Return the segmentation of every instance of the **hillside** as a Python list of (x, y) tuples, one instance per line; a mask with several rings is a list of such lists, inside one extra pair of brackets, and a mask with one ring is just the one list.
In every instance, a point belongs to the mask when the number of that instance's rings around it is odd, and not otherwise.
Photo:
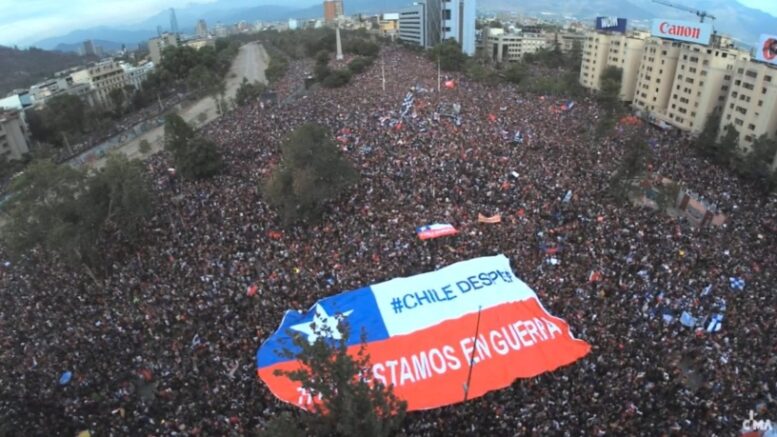
[(82, 64), (85, 59), (75, 54), (47, 51), (35, 48), (20, 50), (0, 45), (0, 95), (4, 96), (15, 88), (25, 88), (49, 76), (58, 71)]

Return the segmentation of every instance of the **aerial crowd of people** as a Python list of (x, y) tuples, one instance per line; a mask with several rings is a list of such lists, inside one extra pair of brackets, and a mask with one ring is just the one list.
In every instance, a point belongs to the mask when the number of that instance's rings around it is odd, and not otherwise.
[[(170, 177), (171, 158), (163, 152), (147, 159), (149, 178), (159, 199), (139, 244), (102, 243), (108, 273), (95, 284), (86, 274), (41, 251), (0, 267), (0, 435), (73, 435), (85, 429), (97, 435), (247, 435), (261, 429), (278, 413), (296, 409), (275, 399), (255, 374), (255, 350), (277, 328), (286, 309), (307, 309), (319, 298), (401, 276), (410, 276), (481, 255), (506, 254), (516, 274), (534, 289), (549, 312), (567, 321), (575, 335), (593, 345), (590, 353), (576, 363), (460, 404), (408, 415), (402, 431), (408, 435), (733, 435), (752, 410), (758, 418), (777, 420), (777, 296), (774, 292), (777, 257), (777, 201), (723, 169), (695, 156), (686, 140), (646, 125), (618, 126), (603, 139), (593, 133), (602, 110), (591, 96), (578, 100), (572, 109), (558, 110), (564, 99), (524, 93), (513, 84), (485, 85), (452, 73), (438, 92), (436, 66), (420, 54), (398, 47), (384, 47), (377, 63), (340, 89), (314, 88), (301, 99), (285, 99), (302, 85), (308, 66), (294, 60), (286, 76), (273, 85), (281, 105), (251, 104), (235, 109), (202, 130), (218, 144), (227, 164), (221, 175), (199, 182)], [(348, 193), (330, 203), (320, 223), (286, 227), (263, 199), (261, 185), (281, 159), (279, 145), (298, 125), (311, 122), (325, 126), (361, 177)], [(608, 189), (628, 138), (636, 131), (650, 140), (655, 156), (650, 170), (702, 195), (728, 217), (722, 226), (694, 227), (684, 218), (614, 200)], [(434, 241), (419, 241), (414, 228), (434, 222), (454, 224), (460, 235)], [(413, 92), (413, 108), (400, 119), (401, 105), (408, 92)], [(478, 224), (478, 214), (503, 217), (500, 224)], [(457, 117), (440, 116), (438, 108), (457, 106)], [(380, 63), (385, 63), (385, 88)]]

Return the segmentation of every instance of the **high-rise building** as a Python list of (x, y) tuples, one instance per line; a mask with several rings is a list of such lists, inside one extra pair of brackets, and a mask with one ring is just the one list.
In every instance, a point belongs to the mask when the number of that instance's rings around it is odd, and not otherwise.
[(426, 39), (427, 33), (426, 28), (425, 5), (416, 3), (416, 4), (399, 12), (398, 29), (399, 40), (422, 47), (426, 47)]
[(197, 21), (196, 30), (196, 35), (201, 38), (206, 38), (208, 35), (208, 30), (206, 21), (202, 19), (201, 19)]
[(148, 47), (150, 56), (153, 63), (157, 65), (161, 62), (163, 52), (166, 47), (177, 47), (179, 42), (177, 35), (169, 33), (164, 33), (161, 37), (153, 38), (148, 41)]
[(170, 32), (174, 34), (176, 34), (179, 32), (177, 19), (176, 16), (175, 11), (172, 7), (170, 10)]
[(739, 132), (739, 147), (746, 151), (750, 149), (754, 141), (763, 135), (773, 139), (777, 134), (777, 67), (748, 59), (738, 59), (731, 74), (732, 79), (725, 106), (722, 112), (719, 135), (723, 136), (725, 132), (724, 127), (730, 124)]
[(26, 135), (23, 126), (23, 122), (20, 117), (18, 112), (0, 112), (0, 156), (9, 160), (21, 160), (25, 154), (29, 153), (29, 149)]
[[(456, 1), (444, 0), (424, 0), (415, 2), (413, 7), (405, 9), (400, 13), (399, 28), (399, 38), (416, 44), (420, 39), (415, 34), (417, 26), (413, 17), (423, 16), (424, 47), (431, 47), (446, 39), (455, 39), (461, 46), (463, 52), (469, 55), (475, 55), (475, 40), (476, 0), (460, 0)], [(406, 37), (403, 38), (402, 26), (403, 22), (403, 11), (406, 25), (410, 27), (405, 33)]]
[(111, 103), (109, 95), (112, 90), (117, 89), (123, 89), (127, 83), (123, 68), (118, 62), (109, 59), (100, 62), (85, 69), (76, 72), (71, 75), (73, 83), (78, 84), (87, 84), (94, 93), (94, 97), (98, 103), (108, 107)]
[(342, 0), (326, 0), (323, 2), (324, 14), (324, 21), (328, 24), (332, 23), (339, 18), (343, 16), (343, 4)]
[(731, 84), (736, 62), (749, 60), (749, 53), (737, 49), (729, 42), (715, 34), (713, 44), (708, 46), (688, 43), (683, 43), (680, 50), (676, 72), (672, 84), (673, 88), (666, 112), (666, 122), (680, 129), (694, 133), (700, 133), (705, 126), (708, 116), (713, 112), (720, 113), (725, 105)]
[(644, 47), (636, 83), (635, 93), (633, 101), (633, 106), (644, 113), (663, 119), (660, 115), (665, 114), (672, 91), (675, 74), (682, 44), (682, 42), (655, 37), (650, 37), (646, 42)]
[(441, 5), (442, 19), (442, 39), (453, 39), (460, 43), (463, 52), (472, 57), (475, 53), (475, 37), (476, 31), (475, 27), (476, 15), (476, 0), (466, 0), (450, 1), (444, 0)]
[(489, 56), (496, 62), (516, 62), (521, 61), (526, 54), (535, 53), (548, 46), (547, 39), (540, 34), (526, 33), (505, 33), (503, 29), (496, 29), (490, 28), (485, 31), (486, 33), (483, 38), (485, 53)]
[(98, 53), (96, 53), (96, 49), (93, 41), (91, 40), (87, 40), (82, 43), (82, 47), (81, 51), (83, 56), (94, 56)]
[(642, 32), (634, 32), (627, 34), (616, 32), (593, 32), (588, 34), (583, 47), (582, 60), (579, 81), (584, 87), (594, 90), (599, 90), (601, 85), (601, 76), (606, 68), (612, 66), (620, 69), (622, 73), (620, 96), (622, 101), (630, 101), (634, 100), (635, 89), (642, 59), (647, 34)]

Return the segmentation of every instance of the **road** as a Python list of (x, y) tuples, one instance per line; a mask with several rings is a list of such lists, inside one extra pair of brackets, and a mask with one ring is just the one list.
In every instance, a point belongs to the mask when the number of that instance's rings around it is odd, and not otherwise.
[[(244, 77), (251, 83), (257, 81), (266, 83), (265, 70), (269, 62), (269, 57), (264, 47), (257, 43), (250, 43), (241, 47), (239, 52), (232, 65), (227, 77), (227, 89), (226, 96), (227, 100), (234, 99), (236, 92)], [(161, 126), (150, 130), (142, 135), (120, 146), (114, 150), (119, 151), (131, 158), (140, 158), (157, 152), (163, 148), (163, 142), (164, 128)], [(195, 127), (199, 127), (210, 122), (218, 117), (215, 101), (210, 97), (206, 97), (192, 104), (179, 110), (179, 115), (186, 121)], [(139, 145), (142, 140), (148, 141), (152, 149), (145, 155), (139, 152)], [(94, 160), (92, 167), (99, 168), (105, 164), (105, 158)]]

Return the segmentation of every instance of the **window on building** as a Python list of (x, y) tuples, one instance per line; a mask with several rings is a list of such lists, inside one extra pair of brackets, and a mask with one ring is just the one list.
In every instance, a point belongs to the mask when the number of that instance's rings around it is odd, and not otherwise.
[(756, 126), (753, 124), (749, 124), (748, 127), (749, 130), (754, 131)]
[(768, 75), (765, 75), (763, 80), (765, 81), (763, 82), (771, 82), (772, 77)]

